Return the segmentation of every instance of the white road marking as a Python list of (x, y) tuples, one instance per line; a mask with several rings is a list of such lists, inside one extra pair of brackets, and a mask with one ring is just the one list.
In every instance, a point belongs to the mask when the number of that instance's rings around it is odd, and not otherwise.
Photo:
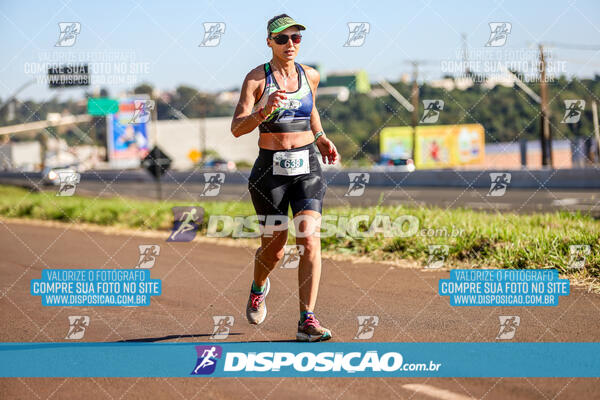
[(578, 204), (579, 200), (575, 198), (566, 198), (562, 199), (556, 199), (552, 201), (552, 205), (557, 206), (567, 206), (574, 205)]
[(512, 205), (508, 203), (488, 202), (466, 202), (464, 206), (467, 207), (478, 209), (509, 209), (513, 207)]
[(438, 388), (430, 385), (422, 384), (406, 384), (402, 386), (404, 389), (411, 390), (416, 392), (436, 399), (445, 400), (474, 400), (474, 398), (467, 396), (455, 393), (447, 390)]

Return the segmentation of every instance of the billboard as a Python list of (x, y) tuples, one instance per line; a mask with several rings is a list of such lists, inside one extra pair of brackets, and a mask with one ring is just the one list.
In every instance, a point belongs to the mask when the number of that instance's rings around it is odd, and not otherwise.
[[(148, 121), (136, 118), (136, 100), (139, 104), (140, 100), (132, 99), (119, 100), (118, 112), (107, 115), (107, 135), (109, 160), (113, 164), (122, 167), (138, 167), (141, 159), (147, 156), (149, 152), (148, 129), (149, 131)], [(132, 121), (141, 121), (136, 123)]]
[[(446, 168), (467, 165), (474, 165), (483, 163), (485, 154), (485, 138), (483, 125), (478, 124), (463, 124), (459, 125), (443, 125), (417, 126), (417, 136), (414, 162), (417, 168), (425, 169)], [(382, 158), (409, 158), (412, 150), (412, 127), (404, 126), (402, 127), (392, 127), (384, 128), (380, 134), (380, 153)]]

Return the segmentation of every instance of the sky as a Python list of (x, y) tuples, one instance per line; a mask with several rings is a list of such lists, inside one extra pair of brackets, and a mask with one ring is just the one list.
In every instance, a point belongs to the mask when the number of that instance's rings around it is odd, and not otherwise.
[[(412, 70), (408, 60), (423, 60), (420, 72), (424, 79), (435, 79), (460, 68), (450, 66), (460, 59), (462, 33), (466, 34), (470, 60), (490, 60), (501, 52), (504, 60), (521, 61), (520, 53), (535, 60), (535, 44), (554, 42), (583, 45), (600, 46), (600, 2), (596, 1), (399, 1), (280, 1), (276, 2), (222, 1), (197, 1), (107, 0), (94, 2), (73, 0), (29, 1), (0, 0), (0, 100), (4, 99), (28, 81), (37, 80), (20, 93), (19, 99), (43, 100), (58, 95), (60, 99), (81, 98), (83, 89), (49, 89), (43, 80), (47, 64), (81, 60), (93, 64), (92, 77), (95, 87), (104, 86), (113, 95), (142, 82), (148, 82), (162, 90), (172, 90), (182, 84), (211, 92), (239, 87), (248, 71), (271, 58), (271, 53), (265, 42), (267, 20), (273, 16), (285, 12), (306, 26), (296, 62), (321, 65), (324, 72), (365, 69), (373, 82), (381, 79), (396, 80)], [(600, 73), (600, 50), (551, 49), (551, 56), (558, 70), (581, 78)], [(490, 38), (490, 22), (509, 22), (511, 29), (503, 47), (484, 47)], [(61, 22), (78, 22), (81, 29), (72, 46), (57, 47)], [(349, 36), (348, 23), (367, 22), (369, 30), (361, 46), (344, 46)], [(205, 36), (204, 23), (223, 22), (225, 29), (217, 46), (200, 46)]]

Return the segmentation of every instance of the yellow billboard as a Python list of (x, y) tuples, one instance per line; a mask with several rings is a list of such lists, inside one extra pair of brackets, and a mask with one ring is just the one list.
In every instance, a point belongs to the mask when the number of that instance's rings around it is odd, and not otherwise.
[[(485, 154), (485, 137), (483, 125), (478, 124), (463, 124), (459, 125), (445, 125), (417, 126), (417, 136), (414, 162), (416, 168), (427, 169), (455, 167), (464, 165), (477, 164), (483, 163)], [(404, 127), (388, 127), (383, 129), (380, 134), (380, 153), (383, 158), (397, 158), (410, 157), (412, 149), (412, 127), (402, 126)]]

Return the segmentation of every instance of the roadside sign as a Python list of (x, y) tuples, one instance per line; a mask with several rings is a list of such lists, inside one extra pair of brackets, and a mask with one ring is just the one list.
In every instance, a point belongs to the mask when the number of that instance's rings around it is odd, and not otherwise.
[(90, 86), (90, 78), (89, 69), (87, 64), (67, 64), (65, 65), (57, 65), (48, 67), (48, 76), (49, 88), (75, 87), (84, 86)]
[(114, 99), (106, 98), (88, 98), (87, 109), (88, 114), (98, 116), (102, 116), (115, 113), (119, 111), (119, 104), (118, 100)]
[(170, 168), (172, 161), (158, 146), (155, 146), (143, 160), (141, 165), (146, 168), (156, 179), (160, 179), (161, 176)]
[(202, 156), (202, 153), (196, 149), (191, 149), (187, 155), (190, 160), (195, 164), (196, 163), (198, 163)]
[(119, 99), (118, 111), (112, 114), (106, 114), (107, 128), (107, 141), (108, 157), (112, 166), (118, 169), (139, 167), (141, 160), (148, 155), (149, 149), (149, 121), (141, 122), (143, 121), (136, 122), (136, 104), (140, 99), (134, 98)]

